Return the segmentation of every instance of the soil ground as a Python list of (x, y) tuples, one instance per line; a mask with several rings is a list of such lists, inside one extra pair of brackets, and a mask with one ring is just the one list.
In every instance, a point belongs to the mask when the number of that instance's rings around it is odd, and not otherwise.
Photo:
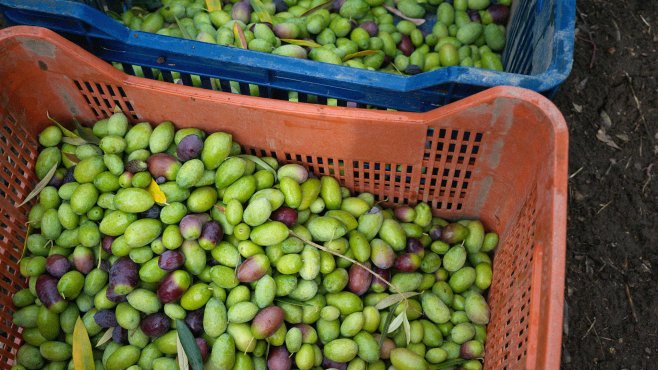
[(565, 317), (562, 364), (564, 369), (658, 369), (658, 71), (658, 1), (635, 0), (623, 1), (599, 0), (578, 0), (577, 27), (573, 72), (554, 99), (570, 126), (570, 184)]

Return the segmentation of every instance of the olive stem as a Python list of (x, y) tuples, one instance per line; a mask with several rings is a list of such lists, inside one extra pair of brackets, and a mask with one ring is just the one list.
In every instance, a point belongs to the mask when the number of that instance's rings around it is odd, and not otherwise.
[[(392, 289), (399, 294), (400, 293), (397, 288), (381, 276), (368, 267), (361, 263), (351, 258), (331, 250), (312, 241), (307, 240), (302, 237), (291, 230), (289, 230), (290, 235), (299, 239), (305, 243), (313, 246), (321, 250), (343, 259), (345, 259), (361, 267), (377, 278), (383, 282)], [(406, 300), (406, 298), (403, 299)]]

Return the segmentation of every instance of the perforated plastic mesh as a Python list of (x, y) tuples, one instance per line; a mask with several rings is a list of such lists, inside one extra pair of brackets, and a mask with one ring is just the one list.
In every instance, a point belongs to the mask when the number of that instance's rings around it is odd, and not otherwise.
[(283, 154), (246, 146), (245, 150), (254, 155), (272, 156), (284, 162), (302, 164), (318, 176), (327, 175), (337, 177), (343, 184), (350, 184), (353, 191), (374, 193), (378, 200), (386, 200), (385, 204), (415, 204), (420, 201), (427, 202), (437, 211), (458, 211), (462, 209), (462, 201), (467, 195), (473, 175), (473, 171), (484, 135), (480, 133), (467, 130), (438, 128), (429, 128), (421, 167), (412, 163), (402, 163), (355, 161), (332, 158), (325, 158), (302, 154), (284, 153)]
[(119, 106), (124, 113), (134, 119), (140, 118), (135, 114), (131, 101), (127, 99), (125, 91), (122, 87), (86, 81), (73, 80), (76, 87), (97, 119), (106, 118), (114, 112), (115, 106)]
[(14, 359), (20, 341), (19, 328), (12, 323), (12, 317), (13, 311), (11, 298), (15, 292), (26, 283), (19, 273), (18, 264), (23, 247), (26, 228), (28, 205), (20, 209), (16, 208), (29, 192), (34, 177), (33, 172), (37, 144), (33, 135), (28, 134), (25, 127), (18, 124), (12, 115), (6, 115), (2, 120), (2, 125), (0, 129), (0, 165), (2, 172), (0, 179), (0, 262), (0, 318), (0, 364), (8, 363)]
[(501, 240), (495, 256), (494, 273), (495, 278), (489, 293), (489, 303), (494, 316), (487, 330), (488, 335), (486, 348), (487, 368), (492, 369), (518, 369), (524, 367), (527, 354), (527, 349), (533, 265), (533, 253), (535, 249), (536, 207), (536, 191), (534, 188), (529, 195), (521, 212), (510, 233)]

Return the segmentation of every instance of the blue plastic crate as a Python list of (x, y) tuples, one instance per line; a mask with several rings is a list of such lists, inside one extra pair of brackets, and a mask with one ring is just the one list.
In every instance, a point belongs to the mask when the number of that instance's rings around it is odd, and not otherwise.
[[(102, 0), (85, 0), (93, 6), (79, 2), (60, 0), (0, 0), (0, 9), (9, 24), (41, 26), (57, 31), (108, 62), (120, 63), (128, 74), (136, 74), (135, 66), (140, 66), (144, 77), (248, 95), (252, 87), (262, 97), (288, 100), (293, 92), (298, 101), (347, 106), (370, 107), (422, 112), (436, 108), (494, 86), (505, 85), (527, 88), (551, 97), (568, 76), (572, 66), (575, 18), (575, 0), (515, 0), (508, 28), (507, 45), (503, 53), (503, 63), (507, 73), (458, 66), (439, 69), (409, 77), (285, 57), (131, 30), (92, 6), (103, 8), (107, 2)], [(172, 72), (180, 73), (180, 80), (173, 79)]]

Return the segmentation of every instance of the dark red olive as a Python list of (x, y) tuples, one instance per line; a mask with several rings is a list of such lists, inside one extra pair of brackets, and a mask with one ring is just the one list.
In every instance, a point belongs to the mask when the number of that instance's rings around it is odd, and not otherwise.
[(196, 343), (199, 348), (203, 362), (205, 362), (207, 358), (209, 353), (209, 349), (207, 341), (203, 338), (198, 337), (200, 338), (195, 338)]
[(141, 330), (149, 337), (158, 337), (165, 334), (169, 331), (171, 325), (170, 320), (164, 313), (158, 312), (146, 316), (141, 320), (140, 325)]
[(292, 367), (292, 359), (290, 358), (290, 354), (287, 350), (285, 346), (271, 346), (269, 352), (267, 362), (267, 368), (270, 370), (290, 370)]
[(111, 236), (105, 236), (102, 238), (101, 245), (102, 247), (106, 252), (111, 254), (111, 247), (113, 242), (115, 238)]
[(270, 219), (274, 221), (278, 221), (283, 223), (287, 226), (290, 227), (294, 226), (297, 222), (298, 218), (298, 214), (296, 210), (292, 208), (286, 207), (281, 207), (271, 213)]
[(363, 21), (358, 27), (362, 28), (367, 31), (371, 38), (377, 36), (378, 32), (378, 28), (377, 24), (373, 21)]
[(409, 36), (405, 35), (401, 35), (401, 39), (399, 43), (397, 45), (398, 49), (406, 56), (410, 56), (413, 52), (415, 49), (413, 44)]
[(172, 271), (177, 269), (183, 266), (185, 259), (184, 254), (177, 250), (165, 250), (159, 257), (158, 262), (158, 266), (162, 269), (168, 271)]

